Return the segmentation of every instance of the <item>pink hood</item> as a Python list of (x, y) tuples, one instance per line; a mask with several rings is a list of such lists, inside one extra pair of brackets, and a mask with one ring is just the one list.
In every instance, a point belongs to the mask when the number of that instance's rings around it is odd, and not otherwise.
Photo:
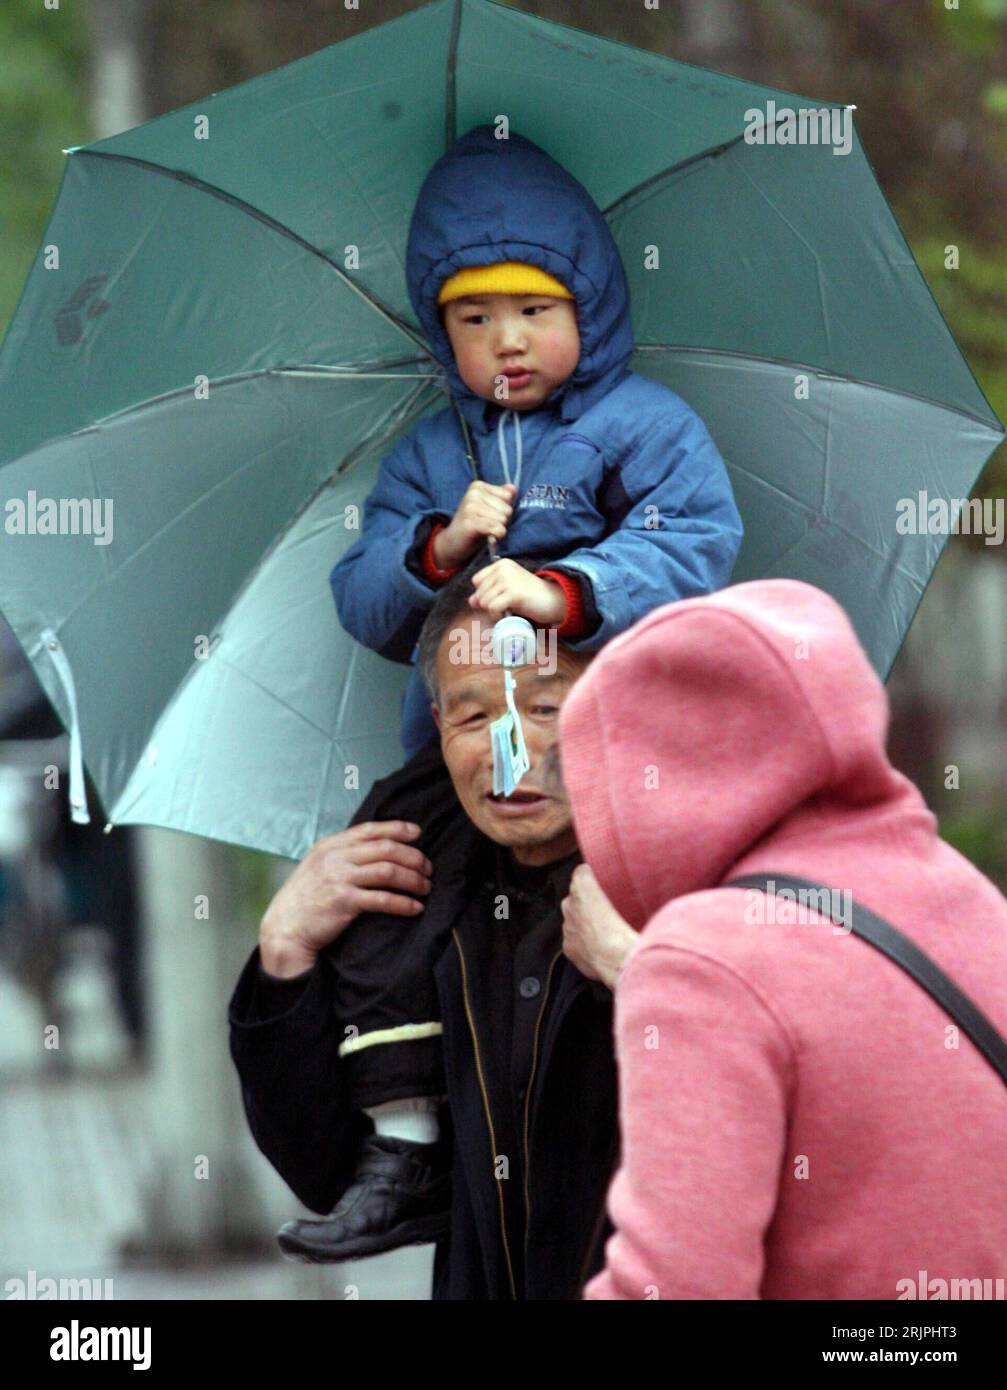
[(840, 808), (889, 801), (912, 815), (932, 818), (915, 786), (889, 764), (885, 751), (888, 711), (884, 688), (870, 665), (842, 608), (823, 591), (797, 580), (755, 581), (659, 608), (604, 648), (569, 693), (559, 718), (562, 767), (580, 848), (616, 909), (638, 930), (671, 898), (719, 884), (746, 853), (772, 830), (774, 837)]
[(955, 1280), (1007, 1280), (1007, 1219), (1002, 1156), (1007, 1148), (1007, 1096), (999, 1076), (966, 1037), (957, 1038), (941, 1008), (891, 960), (816, 915), (721, 884), (738, 874), (760, 871), (795, 874), (837, 888), (903, 929), (1007, 1034), (1007, 904), (994, 885), (938, 836), (934, 817), (913, 785), (886, 759), (886, 695), (837, 603), (803, 582), (771, 579), (662, 607), (605, 647), (570, 691), (560, 715), (560, 752), (581, 851), (617, 910), (641, 933), (615, 988), (622, 1152), (607, 1204), (616, 1231), (606, 1244), (606, 1268), (587, 1285), (585, 1298), (918, 1298)]

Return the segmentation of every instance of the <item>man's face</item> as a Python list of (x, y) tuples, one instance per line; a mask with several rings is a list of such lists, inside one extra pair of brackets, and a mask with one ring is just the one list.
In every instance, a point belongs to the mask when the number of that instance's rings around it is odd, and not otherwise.
[[(558, 642), (554, 658), (513, 670), (516, 686), (514, 698), (521, 720), (530, 766), (510, 798), (492, 799), (493, 765), (490, 724), (506, 712), (504, 667), (478, 660), (488, 628), (485, 614), (458, 615), (443, 638), (438, 654), (438, 686), (442, 709), (431, 706), (441, 736), (442, 752), (461, 805), (477, 828), (497, 843), (511, 848), (517, 861), (527, 865), (548, 864), (573, 852), (577, 847), (569, 807), (559, 784), (551, 785), (551, 795), (544, 794), (546, 756), (557, 742), (559, 709), (567, 693), (589, 663), (592, 653), (574, 653)], [(464, 662), (457, 660), (459, 650), (476, 659)], [(529, 793), (541, 793), (532, 800), (524, 800)]]
[[(537, 408), (576, 368), (580, 355), (580, 342), (574, 301), (540, 294), (522, 295), (490, 293), (449, 301), (443, 310), (445, 328), (449, 336), (460, 376), (468, 387), (479, 396), (519, 410)], [(502, 394), (501, 376), (506, 376), (506, 395)], [(516, 375), (517, 369), (525, 369), (525, 376)]]

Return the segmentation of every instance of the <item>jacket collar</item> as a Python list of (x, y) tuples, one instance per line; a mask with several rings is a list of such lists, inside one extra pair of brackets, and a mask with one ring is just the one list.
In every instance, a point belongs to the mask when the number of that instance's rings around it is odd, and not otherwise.
[[(569, 380), (557, 387), (538, 410), (549, 409), (555, 412), (562, 425), (571, 424), (600, 399), (613, 390), (631, 372), (628, 367), (620, 366), (600, 379), (581, 384)], [(455, 404), (463, 413), (471, 429), (482, 436), (496, 430), (500, 414), (509, 407), (498, 402), (485, 400), (466, 389), (463, 394), (456, 392), (454, 396)]]
[[(488, 401), (469, 392), (462, 396), (456, 397), (456, 401), (470, 427), (480, 435), (488, 435), (496, 430), (501, 414), (511, 407), (494, 401)], [(538, 409), (552, 409), (563, 424), (571, 423), (578, 418), (585, 406), (582, 389), (568, 385), (558, 388)]]
[(483, 881), (500, 892), (505, 892), (520, 902), (533, 902), (538, 900), (544, 913), (556, 907), (568, 893), (570, 880), (575, 869), (582, 859), (579, 849), (561, 859), (531, 870), (516, 862), (507, 847), (495, 844), (495, 853), (488, 857), (488, 870)]
[[(509, 884), (519, 896), (533, 897), (532, 885), (521, 880), (536, 877), (534, 868), (529, 876), (521, 871), (525, 868), (512, 859), (508, 848), (497, 843), (481, 832), (468, 818), (460, 819), (452, 854), (452, 864), (439, 880), (443, 888), (459, 886), (473, 893), (484, 887), (495, 887), (501, 882)], [(568, 892), (571, 876), (582, 859), (579, 847), (566, 856), (542, 866), (541, 881), (548, 886), (551, 895), (558, 901)]]

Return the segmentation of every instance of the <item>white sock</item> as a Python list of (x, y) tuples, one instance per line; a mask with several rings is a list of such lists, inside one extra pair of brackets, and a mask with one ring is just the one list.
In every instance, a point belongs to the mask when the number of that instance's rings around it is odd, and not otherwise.
[(439, 1133), (437, 1114), (438, 1099), (434, 1097), (412, 1097), (382, 1103), (372, 1107), (364, 1107), (364, 1113), (373, 1118), (376, 1134), (423, 1143), (432, 1143), (437, 1140)]

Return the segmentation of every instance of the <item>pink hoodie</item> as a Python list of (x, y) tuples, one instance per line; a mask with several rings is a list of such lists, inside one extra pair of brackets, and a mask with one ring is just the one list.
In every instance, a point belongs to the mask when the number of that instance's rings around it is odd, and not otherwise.
[(559, 719), (562, 762), (580, 848), (615, 907), (642, 935), (615, 989), (623, 1154), (607, 1200), (616, 1231), (607, 1244), (607, 1266), (585, 1288), (586, 1299), (912, 1298), (951, 1292), (950, 1280), (1007, 1280), (1007, 1087), (934, 1001), (894, 963), (810, 910), (717, 884), (742, 872), (787, 872), (840, 888), (914, 938), (1007, 1035), (1007, 904), (994, 885), (937, 835), (936, 822), (915, 787), (887, 761), (887, 698), (840, 607), (822, 591), (801, 582), (769, 579), (657, 609), (602, 650), (568, 696)]

